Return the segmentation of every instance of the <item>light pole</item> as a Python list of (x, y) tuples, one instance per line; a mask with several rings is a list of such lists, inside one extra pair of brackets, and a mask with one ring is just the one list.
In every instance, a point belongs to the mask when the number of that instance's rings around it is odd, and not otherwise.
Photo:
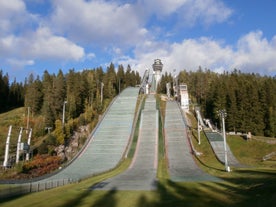
[(62, 124), (64, 128), (65, 118), (65, 106), (67, 103), (67, 101), (64, 101), (63, 106), (63, 111)]
[(120, 85), (121, 79), (119, 77), (119, 95), (120, 93), (120, 88), (121, 86)]
[(45, 131), (46, 129), (49, 135), (50, 133), (50, 129), (51, 131), (52, 127), (45, 127)]
[(200, 123), (200, 115), (199, 108), (196, 109), (197, 120), (197, 124), (198, 138), (198, 142), (199, 146), (201, 143), (200, 132), (202, 131), (202, 127)]
[(227, 115), (226, 111), (224, 108), (223, 110), (219, 110), (218, 112), (222, 120), (223, 136), (224, 142), (224, 146), (225, 162), (225, 168), (226, 172), (230, 172), (230, 167), (228, 166), (227, 153), (226, 140), (225, 125), (225, 119)]
[(27, 107), (28, 111), (27, 117), (27, 121), (26, 134), (28, 134), (29, 127), (29, 123), (30, 111), (30, 107)]
[(201, 127), (200, 122), (198, 117), (197, 125), (198, 123), (198, 143), (200, 146), (201, 142), (200, 134), (201, 130)]
[(102, 106), (103, 96), (103, 90), (104, 84), (105, 83), (101, 82), (101, 104)]

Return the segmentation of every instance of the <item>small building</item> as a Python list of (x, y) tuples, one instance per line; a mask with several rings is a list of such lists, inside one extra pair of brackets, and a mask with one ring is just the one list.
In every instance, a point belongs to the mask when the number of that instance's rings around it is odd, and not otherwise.
[(189, 109), (189, 98), (187, 86), (186, 84), (180, 84), (178, 88), (178, 90), (179, 88), (178, 93), (180, 104), (182, 109)]

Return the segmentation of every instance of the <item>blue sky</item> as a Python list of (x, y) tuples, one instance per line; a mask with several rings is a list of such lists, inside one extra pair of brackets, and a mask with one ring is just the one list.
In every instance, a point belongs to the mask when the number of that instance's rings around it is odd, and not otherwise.
[(164, 65), (163, 70), (168, 72), (184, 70), (197, 70), (199, 66), (216, 72), (231, 71), (235, 68), (247, 73), (255, 73), (272, 76), (276, 76), (276, 31), (275, 26), (276, 12), (276, 1), (272, 0), (137, 0), (13, 0), (7, 1), (3, 0), (0, 4), (0, 69), (9, 74), (10, 80), (23, 81), (30, 73), (41, 76), (44, 70), (56, 74), (60, 68), (66, 73), (70, 69), (79, 70), (101, 66), (104, 68), (112, 62), (116, 65), (121, 64), (126, 67), (128, 64), (142, 75), (146, 68), (150, 68), (155, 58), (160, 58)]

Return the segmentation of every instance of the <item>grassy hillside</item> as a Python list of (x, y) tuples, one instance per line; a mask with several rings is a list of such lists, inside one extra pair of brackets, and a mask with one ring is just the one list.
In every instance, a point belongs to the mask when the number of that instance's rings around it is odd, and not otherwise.
[[(3, 161), (3, 157), (5, 152), (5, 146), (8, 133), (9, 129), (10, 124), (11, 125), (13, 126), (12, 130), (11, 139), (11, 149), (15, 148), (17, 143), (18, 135), (19, 135), (20, 127), (26, 127), (26, 123), (25, 119), (26, 119), (25, 109), (26, 108), (22, 107), (10, 111), (5, 113), (1, 113), (0, 116), (0, 162)], [(27, 138), (26, 133), (23, 133), (22, 137), (23, 139)]]

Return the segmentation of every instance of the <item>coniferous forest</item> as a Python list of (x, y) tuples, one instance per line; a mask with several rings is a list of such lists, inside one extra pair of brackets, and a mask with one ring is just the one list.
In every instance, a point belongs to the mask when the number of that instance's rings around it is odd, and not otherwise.
[[(226, 72), (222, 74), (215, 73), (208, 70), (203, 70), (199, 67), (197, 71), (193, 72), (181, 71), (178, 76), (178, 83), (186, 83), (191, 101), (191, 106), (199, 105), (201, 107), (201, 111), (205, 118), (207, 118), (211, 120), (214, 126), (220, 126), (220, 120), (217, 111), (222, 109), (226, 109), (227, 115), (225, 122), (227, 131), (246, 133), (250, 132), (254, 135), (276, 137), (276, 76), (274, 77), (261, 76), (258, 74), (247, 74), (237, 70), (230, 72)], [(162, 77), (159, 89), (161, 93), (166, 93), (166, 83), (173, 81), (172, 75), (165, 73)]]

